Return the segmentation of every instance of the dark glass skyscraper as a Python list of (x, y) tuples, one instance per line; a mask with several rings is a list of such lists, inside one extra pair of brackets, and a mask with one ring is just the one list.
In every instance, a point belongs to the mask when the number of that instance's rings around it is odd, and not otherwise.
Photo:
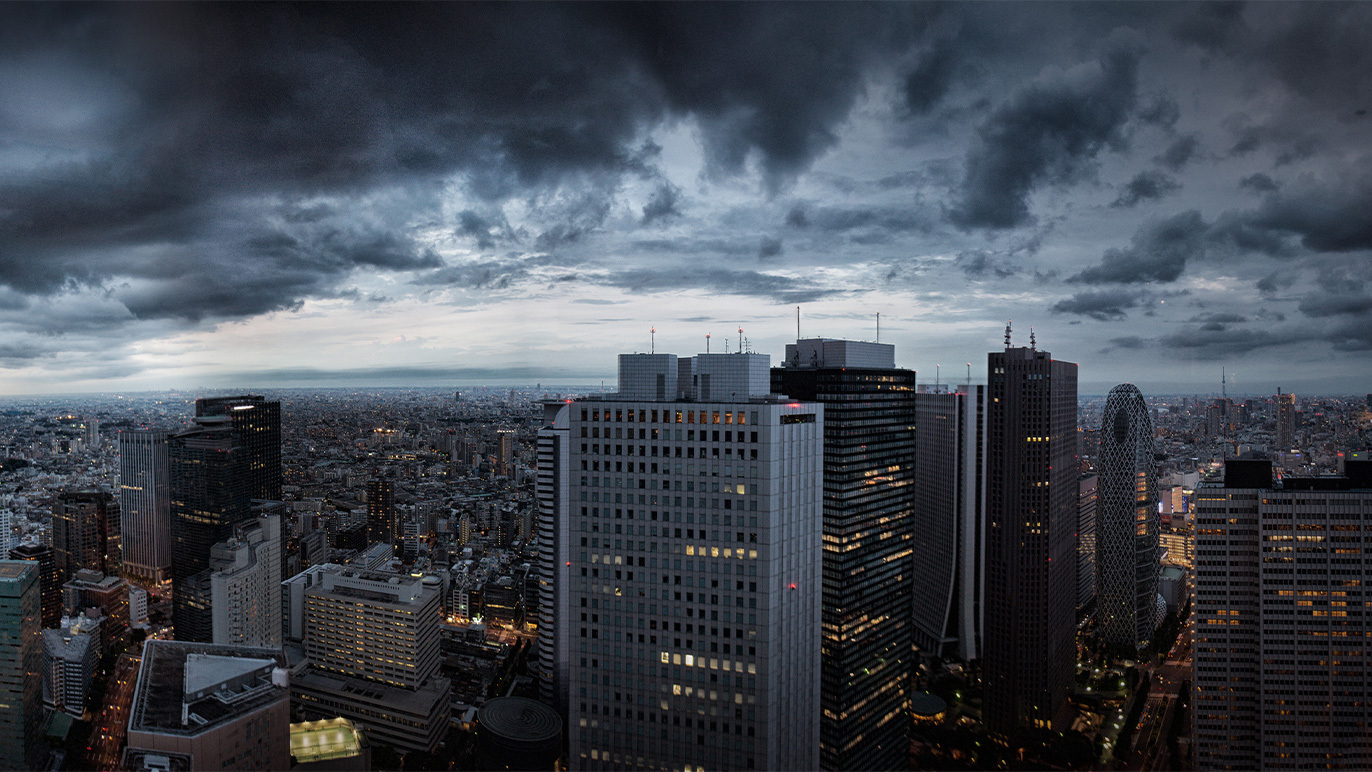
[(244, 395), (216, 398), (204, 398), (196, 400), (196, 417), (227, 416), (233, 429), (239, 436), (247, 455), (247, 466), (249, 498), (279, 501), (282, 497), (281, 433), (280, 401), (266, 401), (261, 395)]
[(1006, 350), (988, 354), (989, 391), (987, 477), (986, 584), (983, 673), (985, 723), (993, 733), (1005, 734), (1019, 726), (1046, 728), (1062, 727), (1075, 669), (1075, 610), (1077, 594), (1076, 538), (1078, 493), (1076, 464), (1077, 364), (1053, 360), (1048, 352), (1007, 346)]
[(895, 368), (892, 345), (839, 340), (807, 339), (788, 346), (784, 366), (772, 371), (772, 391), (798, 400), (824, 403), (823, 556), (820, 763), (823, 769), (865, 770), (905, 768), (908, 750), (905, 710), (910, 691), (912, 574), (915, 395), (915, 371)]
[(59, 626), (63, 612), (62, 581), (56, 566), (55, 557), (51, 548), (38, 542), (25, 542), (11, 549), (8, 556), (12, 560), (28, 560), (37, 562), (39, 566), (41, 621), (41, 628), (54, 628)]
[(248, 452), (226, 417), (197, 418), (200, 426), (169, 438), (173, 599), (173, 622), (177, 640), (212, 642), (212, 621), (209, 605), (208, 570), (212, 546), (233, 536), (233, 526), (251, 517), (251, 505)]
[(400, 542), (399, 525), (397, 519), (395, 505), (394, 484), (392, 480), (379, 477), (368, 481), (367, 494), (368, 538), (371, 543), (381, 542), (393, 544)]
[(118, 574), (119, 506), (111, 495), (103, 491), (64, 491), (60, 493), (54, 506), (52, 522), (52, 541), (57, 570), (63, 582), (78, 570), (87, 569), (106, 574)]
[(1153, 452), (1153, 427), (1142, 395), (1133, 384), (1120, 384), (1110, 391), (1102, 418), (1098, 481), (1098, 511), (1096, 530), (1098, 585), (1097, 590), (1097, 620), (1107, 646), (1132, 654), (1146, 647), (1157, 622), (1159, 526)]

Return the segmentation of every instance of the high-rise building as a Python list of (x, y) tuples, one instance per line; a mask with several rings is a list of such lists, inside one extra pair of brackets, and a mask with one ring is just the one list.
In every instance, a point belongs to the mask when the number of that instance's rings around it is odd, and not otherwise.
[(42, 736), (44, 717), (42, 702), (42, 640), (40, 622), (39, 566), (31, 560), (0, 560), (0, 769), (43, 769), (48, 755)]
[[(285, 658), (279, 649), (159, 640), (145, 642), (131, 707), (122, 769), (259, 770), (284, 770), (290, 768), (290, 690)], [(165, 756), (156, 767), (148, 763), (155, 756)]]
[(916, 645), (929, 655), (970, 661), (981, 657), (983, 588), (985, 467), (986, 386), (968, 384), (953, 392), (922, 388), (916, 395), (916, 443), (915, 508), (920, 526), (915, 540), (913, 568), (913, 616)]
[(63, 491), (58, 496), (54, 505), (52, 521), (52, 541), (57, 570), (64, 581), (78, 570), (86, 569), (104, 573), (118, 573), (119, 507), (111, 495), (103, 491)]
[(556, 619), (557, 630), (571, 641), (566, 676), (571, 767), (579, 769), (610, 767), (657, 768), (816, 769), (819, 764), (823, 406), (771, 396), (768, 356), (744, 353), (696, 356), (687, 385), (682, 383), (676, 357), (668, 355), (620, 355), (620, 392), (571, 402), (564, 407), (568, 436), (564, 510), (570, 565), (554, 580), (566, 583), (565, 614)]
[(211, 643), (213, 634), (208, 570), (212, 546), (231, 537), (235, 525), (251, 517), (247, 452), (225, 417), (197, 419), (200, 426), (172, 436), (168, 441), (171, 514), (173, 601), (173, 623), (177, 640)]
[(282, 497), (281, 434), (280, 401), (266, 401), (261, 395), (242, 395), (227, 397), (197, 399), (196, 404), (196, 419), (219, 416), (226, 416), (246, 451), (247, 461), (248, 498), (280, 502)]
[(394, 481), (383, 477), (375, 477), (368, 482), (367, 493), (368, 538), (370, 542), (399, 543), (400, 533), (395, 504)]
[(1296, 404), (1296, 395), (1291, 393), (1282, 393), (1279, 388), (1276, 396), (1277, 408), (1276, 437), (1277, 448), (1283, 452), (1292, 450), (1295, 444), (1297, 423)]
[(47, 708), (64, 712), (79, 718), (84, 714), (87, 690), (92, 680), (99, 655), (99, 648), (93, 636), (56, 629), (46, 629), (42, 631), (43, 649), (43, 672), (42, 677), (43, 703)]
[(772, 392), (803, 401), (824, 404), (822, 606), (820, 767), (831, 771), (903, 768), (909, 752), (906, 713), (910, 687), (913, 625), (909, 613), (915, 595), (912, 556), (915, 543), (915, 371), (896, 368), (892, 344), (826, 339), (802, 339), (787, 345), (784, 366), (772, 370)]
[(1134, 384), (1121, 384), (1110, 390), (1102, 417), (1097, 528), (1097, 622), (1106, 645), (1131, 655), (1146, 648), (1161, 617), (1158, 610), (1159, 528), (1152, 423), (1142, 395)]
[(77, 572), (62, 587), (65, 612), (72, 617), (86, 610), (95, 608), (100, 609), (102, 642), (107, 647), (123, 639), (129, 629), (128, 583), (118, 576), (107, 576), (83, 569)]
[(501, 429), (496, 432), (498, 447), (498, 474), (513, 478), (513, 465), (517, 436), (517, 432), (512, 429)]
[(63, 614), (62, 582), (56, 566), (56, 560), (51, 547), (35, 541), (26, 541), (11, 549), (8, 556), (12, 560), (29, 560), (38, 563), (38, 573), (40, 584), (41, 628), (57, 627)]
[(1372, 569), (1365, 534), (1372, 530), (1372, 462), (1345, 462), (1344, 477), (1276, 478), (1268, 459), (1231, 459), (1226, 461), (1223, 482), (1203, 482), (1196, 492), (1195, 621), (1193, 751), (1197, 769), (1366, 769), (1372, 767), (1372, 742), (1366, 729), (1372, 716), (1366, 686), (1371, 680), (1372, 619), (1360, 609), (1372, 599), (1367, 579)]
[(280, 549), (280, 517), (274, 513), (257, 517), (234, 526), (234, 536), (212, 547), (208, 570), (211, 604), (212, 638), (214, 643), (253, 646), (278, 647), (282, 644)]
[(310, 718), (344, 717), (366, 728), (372, 740), (402, 750), (433, 751), (448, 732), (450, 681), (438, 675), (439, 664), (441, 591), (436, 577), (418, 577), (325, 566), (304, 579), (302, 632), (309, 668), (292, 682), (292, 702)]
[[(544, 424), (537, 436), (535, 494), (538, 511), (537, 526), (538, 582), (538, 637), (536, 666), (532, 669), (538, 681), (541, 701), (553, 706), (563, 718), (568, 715), (567, 677), (570, 672), (570, 659), (573, 642), (565, 631), (559, 631), (558, 622), (571, 620), (570, 592), (571, 540), (569, 528), (570, 499), (572, 488), (570, 478), (569, 412), (563, 400), (544, 402)], [(459, 522), (459, 543), (466, 543), (471, 518), (465, 515)]]
[(171, 555), (168, 433), (164, 431), (140, 430), (124, 430), (119, 433), (121, 542), (124, 570), (132, 576), (154, 583), (166, 578), (171, 566)]
[(1077, 609), (1079, 614), (1097, 600), (1097, 579), (1098, 573), (1097, 560), (1099, 495), (1098, 494), (1098, 475), (1091, 473), (1081, 475), (1078, 482), (1078, 522), (1077, 543), (1078, 565), (1078, 586)]
[(987, 463), (986, 578), (983, 645), (984, 720), (992, 733), (1005, 734), (1019, 726), (1054, 728), (1063, 724), (1075, 672), (1075, 609), (1078, 590), (1076, 544), (1078, 495), (1076, 458), (1077, 364), (1052, 359), (1050, 353), (1031, 347), (1010, 347), (1008, 327), (1006, 350), (988, 354), (989, 385)]

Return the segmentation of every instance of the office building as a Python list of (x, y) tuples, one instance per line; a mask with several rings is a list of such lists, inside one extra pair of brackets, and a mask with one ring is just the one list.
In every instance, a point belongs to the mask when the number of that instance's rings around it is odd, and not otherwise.
[(124, 570), (130, 575), (147, 582), (156, 583), (168, 578), (171, 565), (171, 533), (169, 475), (168, 432), (147, 430), (124, 430), (119, 433), (120, 475), (119, 497)]
[(215, 398), (196, 399), (196, 420), (209, 417), (228, 417), (231, 428), (238, 436), (247, 456), (248, 498), (280, 502), (282, 497), (281, 434), (280, 402), (266, 400), (259, 394)]
[(129, 607), (129, 622), (132, 627), (140, 627), (148, 622), (148, 591), (140, 587), (130, 586), (128, 593)]
[(280, 551), (280, 515), (271, 514), (260, 516), (236, 525), (231, 538), (214, 546), (211, 551), (209, 575), (213, 643), (267, 647), (279, 647), (282, 642)]
[(1372, 741), (1367, 731), (1372, 715), (1367, 696), (1372, 676), (1372, 619), (1361, 608), (1372, 599), (1368, 585), (1372, 547), (1364, 540), (1372, 528), (1372, 462), (1346, 462), (1343, 477), (1275, 478), (1269, 459), (1227, 459), (1222, 482), (1203, 482), (1196, 492), (1196, 557), (1193, 752), (1196, 769), (1366, 769), (1372, 766)]
[(234, 525), (251, 518), (247, 451), (225, 417), (196, 418), (199, 426), (169, 437), (169, 475), (171, 498), (171, 516), (173, 600), (173, 622), (177, 641), (213, 642), (213, 632), (208, 568), (213, 545), (232, 537)]
[(923, 388), (915, 395), (916, 419), (915, 511), (920, 525), (915, 539), (913, 567), (913, 619), (916, 645), (928, 656), (957, 658), (965, 662), (981, 657), (984, 538), (986, 386), (968, 384), (953, 392)]
[(1031, 347), (1010, 347), (1008, 326), (1005, 351), (988, 354), (989, 384), (987, 466), (986, 580), (982, 661), (985, 723), (994, 734), (1004, 735), (1019, 727), (1063, 729), (1076, 664), (1075, 611), (1078, 592), (1076, 543), (1078, 495), (1076, 457), (1077, 365), (1053, 359), (1048, 352)]
[(514, 476), (514, 461), (517, 436), (517, 432), (512, 429), (501, 429), (496, 432), (498, 447), (498, 474), (510, 477)]
[(35, 541), (25, 541), (9, 551), (9, 560), (29, 560), (37, 563), (40, 584), (41, 614), (41, 628), (51, 628), (57, 626), (63, 614), (62, 582), (56, 566), (56, 561), (52, 548)]
[(396, 513), (394, 483), (390, 479), (378, 477), (369, 481), (367, 489), (367, 515), (368, 539), (370, 543), (382, 542), (395, 545), (400, 539), (400, 531)]
[(400, 751), (432, 751), (448, 732), (450, 681), (438, 675), (440, 635), (440, 589), (437, 577), (418, 577), (346, 568), (330, 568), (315, 573), (303, 588), (302, 638), (310, 667), (292, 683), (292, 700), (308, 719), (344, 717), (364, 728), (373, 742), (388, 745)]
[(831, 770), (893, 769), (902, 766), (908, 755), (906, 705), (910, 692), (913, 626), (909, 612), (915, 597), (912, 555), (915, 548), (915, 371), (895, 368), (894, 345), (844, 340), (802, 339), (787, 345), (784, 365), (772, 371), (771, 392), (824, 405), (822, 607), (820, 767)]
[(40, 618), (39, 566), (33, 561), (9, 560), (0, 562), (0, 769), (44, 769), (48, 753), (42, 737), (44, 720), (41, 673), (43, 652)]
[(91, 635), (74, 633), (58, 629), (42, 630), (43, 656), (42, 689), (44, 706), (49, 709), (61, 711), (78, 718), (82, 716), (85, 708), (87, 690), (93, 677), (99, 656), (99, 646)]
[(80, 570), (62, 588), (64, 608), (67, 615), (74, 616), (91, 609), (98, 609), (102, 620), (101, 630), (102, 640), (107, 648), (124, 638), (129, 628), (128, 583), (118, 576), (106, 576), (93, 571)]
[(1279, 451), (1286, 452), (1295, 449), (1297, 424), (1296, 401), (1296, 395), (1289, 393), (1283, 394), (1279, 388), (1276, 396), (1277, 408), (1276, 435), (1276, 446)]
[(119, 524), (119, 507), (111, 495), (103, 491), (62, 491), (54, 504), (52, 522), (52, 545), (59, 577), (64, 581), (77, 571), (84, 569), (113, 574), (118, 574)]
[[(559, 635), (558, 621), (570, 619), (570, 537), (568, 516), (572, 487), (570, 483), (570, 457), (568, 412), (562, 400), (545, 402), (543, 424), (537, 435), (535, 493), (537, 512), (536, 532), (538, 563), (538, 623), (537, 657), (531, 670), (539, 685), (541, 700), (555, 709), (562, 718), (568, 715), (566, 677), (570, 672), (571, 639), (564, 631)], [(464, 532), (469, 526), (469, 518), (465, 517), (458, 523), (461, 542), (466, 541)]]
[(555, 626), (571, 642), (566, 677), (570, 764), (574, 769), (637, 768), (817, 769), (819, 765), (823, 405), (801, 403), (770, 395), (769, 359), (765, 354), (699, 354), (688, 367), (688, 382), (673, 355), (621, 355), (619, 393), (574, 401), (563, 407), (568, 435), (564, 509), (570, 566), (557, 573), (567, 590)]
[(285, 770), (291, 767), (289, 735), (290, 729), (289, 681), (284, 656), (277, 649), (149, 639), (145, 644), (130, 710), (123, 768), (131, 768), (131, 760), (163, 755), (182, 759), (190, 770)]
[(1146, 648), (1161, 617), (1158, 613), (1159, 530), (1152, 422), (1142, 395), (1133, 384), (1121, 384), (1110, 390), (1102, 417), (1098, 491), (1097, 544), (1097, 623), (1105, 644), (1129, 657)]
[(1098, 474), (1083, 474), (1078, 481), (1078, 531), (1077, 535), (1078, 581), (1077, 612), (1081, 614), (1096, 601), (1097, 570), (1098, 508), (1099, 504), (1098, 487)]

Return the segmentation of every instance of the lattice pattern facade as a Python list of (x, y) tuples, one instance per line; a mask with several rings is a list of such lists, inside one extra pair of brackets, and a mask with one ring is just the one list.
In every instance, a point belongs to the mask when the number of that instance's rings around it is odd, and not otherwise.
[(1152, 425), (1143, 396), (1133, 384), (1122, 384), (1110, 390), (1102, 420), (1098, 489), (1097, 546), (1097, 620), (1108, 645), (1145, 649), (1154, 630), (1159, 564), (1158, 557), (1159, 533)]

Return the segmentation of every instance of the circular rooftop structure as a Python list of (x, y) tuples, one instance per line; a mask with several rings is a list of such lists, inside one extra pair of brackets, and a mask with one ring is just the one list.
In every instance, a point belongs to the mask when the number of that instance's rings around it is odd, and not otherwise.
[(477, 751), (482, 768), (493, 769), (528, 770), (549, 769), (560, 755), (561, 745), (562, 721), (553, 709), (537, 701), (520, 697), (504, 697), (490, 700), (477, 713)]
[(947, 702), (942, 698), (929, 692), (921, 691), (912, 694), (910, 700), (911, 709), (915, 716), (923, 718), (930, 718), (942, 714), (947, 708)]

